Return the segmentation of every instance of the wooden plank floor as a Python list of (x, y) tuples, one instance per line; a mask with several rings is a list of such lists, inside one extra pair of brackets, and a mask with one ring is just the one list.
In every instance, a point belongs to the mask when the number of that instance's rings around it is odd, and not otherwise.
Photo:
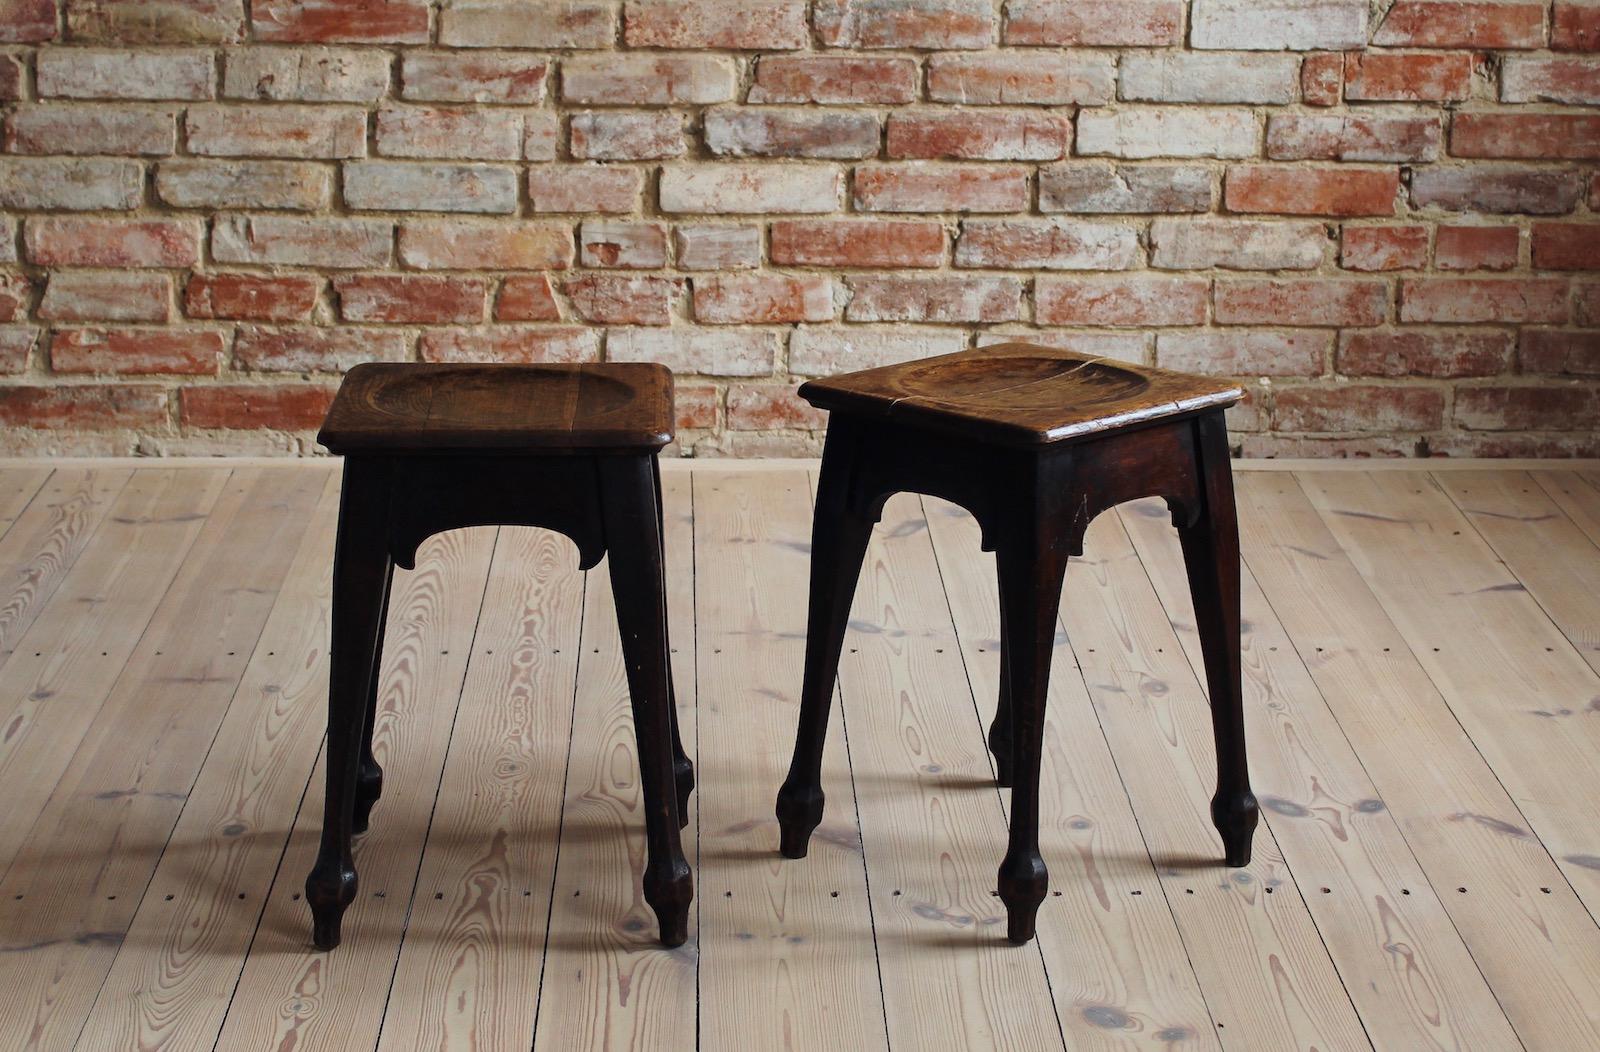
[(301, 888), (319, 827), (330, 565), (338, 486), (333, 463), (0, 463), (0, 1050), (674, 1049), (1578, 1050), (1600, 1045), (1600, 475), (1593, 464), (1242, 465), (1238, 483), (1244, 563), (1245, 691), (1253, 777), (1264, 811), (1251, 867), (1226, 871), (1206, 814), (1213, 761), (1201, 659), (1177, 541), (1160, 504), (1140, 501), (1097, 519), (1068, 575), (1051, 685), (1041, 841), (1053, 877), (1034, 945), (1009, 947), (992, 877), (1004, 848), (1008, 793), (996, 790), (983, 736), (999, 684), (993, 565), (964, 511), (928, 497), (892, 498), (868, 552), (841, 665), (824, 773), (829, 808), (806, 861), (781, 861), (771, 804), (792, 744), (803, 647), (813, 463), (669, 464), (665, 473), (674, 662), (683, 734), (700, 772), (685, 839), (698, 889), (687, 945), (663, 951), (640, 890), (643, 809), (608, 574), (579, 574), (571, 544), (542, 530), (480, 528), (432, 538), (394, 588), (375, 746), (389, 781), (356, 856), (363, 882), (338, 951), (314, 953)]

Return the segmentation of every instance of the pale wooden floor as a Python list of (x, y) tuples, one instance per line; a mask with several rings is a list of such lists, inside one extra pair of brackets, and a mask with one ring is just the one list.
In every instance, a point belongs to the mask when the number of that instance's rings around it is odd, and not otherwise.
[(991, 879), (1003, 850), (1006, 794), (994, 790), (982, 735), (998, 682), (993, 570), (966, 515), (930, 498), (892, 500), (864, 571), (842, 669), (826, 773), (830, 809), (807, 861), (779, 861), (771, 805), (790, 748), (803, 645), (811, 467), (719, 465), (667, 472), (673, 640), (684, 730), (701, 777), (687, 842), (698, 889), (690, 944), (663, 952), (639, 895), (641, 816), (625, 689), (606, 574), (578, 575), (570, 543), (533, 529), (473, 530), (436, 538), (396, 585), (377, 739), (389, 786), (357, 851), (363, 889), (335, 953), (312, 953), (300, 888), (318, 833), (331, 534), (338, 496), (334, 465), (11, 464), (0, 479), (0, 1048), (83, 1049), (908, 1049), (1597, 1049), (1600, 1031), (1600, 471), (1588, 468), (1244, 471), (1238, 476), (1245, 551), (1246, 689), (1253, 774), (1265, 817), (1251, 868), (1227, 872), (1206, 814), (1213, 751), (1177, 543), (1158, 507), (1137, 504), (1098, 519), (1068, 579), (1047, 743), (1044, 849), (1053, 884), (1035, 945), (1008, 947)]

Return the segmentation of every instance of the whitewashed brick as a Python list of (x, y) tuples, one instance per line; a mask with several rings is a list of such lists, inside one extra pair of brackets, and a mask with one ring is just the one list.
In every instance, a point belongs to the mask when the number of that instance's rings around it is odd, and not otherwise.
[(1298, 100), (1300, 59), (1297, 55), (1245, 53), (1127, 53), (1120, 59), (1119, 96), (1126, 101), (1166, 102), (1284, 104)]
[(662, 211), (673, 213), (730, 214), (785, 213), (828, 213), (840, 208), (843, 183), (843, 171), (833, 166), (786, 164), (703, 164), (663, 169), (658, 192)]
[(1088, 156), (1105, 155), (1128, 158), (1183, 157), (1245, 158), (1258, 155), (1259, 131), (1255, 115), (1247, 110), (1151, 107), (1124, 109), (1110, 113), (1083, 110), (1078, 119), (1077, 153)]

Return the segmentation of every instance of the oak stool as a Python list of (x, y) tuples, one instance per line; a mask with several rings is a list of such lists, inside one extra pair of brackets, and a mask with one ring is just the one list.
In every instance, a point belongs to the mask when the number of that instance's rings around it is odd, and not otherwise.
[(830, 703), (848, 615), (870, 533), (889, 495), (905, 491), (943, 497), (969, 510), (981, 526), (983, 550), (996, 552), (1002, 629), (1000, 698), (988, 739), (1000, 785), (1012, 787), (1010, 840), (998, 874), (998, 893), (1008, 911), (1008, 936), (1015, 944), (1030, 941), (1049, 880), (1038, 842), (1040, 760), (1047, 688), (1060, 598), (1068, 557), (1081, 555), (1085, 529), (1098, 512), (1147, 495), (1165, 498), (1178, 529), (1197, 618), (1212, 709), (1219, 778), (1210, 809), (1230, 866), (1248, 865), (1258, 808), (1247, 777), (1240, 679), (1240, 559), (1224, 410), (1243, 396), (1229, 383), (1023, 343), (1010, 343), (811, 381), (798, 390), (809, 403), (830, 413), (815, 506), (806, 651), (799, 723), (793, 762), (776, 801), (783, 856), (802, 858), (825, 807), (819, 772)]
[(648, 859), (643, 879), (643, 894), (657, 916), (661, 941), (670, 947), (684, 943), (693, 881), (679, 841), (694, 772), (679, 740), (669, 659), (658, 452), (675, 434), (671, 371), (655, 364), (489, 365), (367, 363), (349, 370), (330, 408), (318, 440), (345, 460), (335, 549), (325, 815), (318, 858), (305, 883), (318, 949), (339, 944), (341, 916), (357, 894), (351, 835), (366, 830), (371, 809), (381, 794), (383, 773), (371, 752), (378, 678), (393, 567), (414, 568), (418, 545), (433, 533), (469, 526), (520, 525), (550, 528), (574, 540), (585, 571), (607, 554), (633, 710), (647, 825)]

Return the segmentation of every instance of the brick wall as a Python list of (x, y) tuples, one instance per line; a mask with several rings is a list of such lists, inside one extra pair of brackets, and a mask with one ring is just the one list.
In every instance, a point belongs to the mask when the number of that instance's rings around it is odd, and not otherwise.
[(659, 360), (678, 370), (682, 447), (706, 455), (814, 452), (821, 420), (791, 395), (796, 379), (1025, 335), (1116, 358), (1241, 377), (1252, 395), (1231, 421), (1246, 454), (1600, 455), (1600, 0), (443, 0), (0, 0), (0, 425), (0, 452), (304, 452), (340, 371), (359, 360)]

